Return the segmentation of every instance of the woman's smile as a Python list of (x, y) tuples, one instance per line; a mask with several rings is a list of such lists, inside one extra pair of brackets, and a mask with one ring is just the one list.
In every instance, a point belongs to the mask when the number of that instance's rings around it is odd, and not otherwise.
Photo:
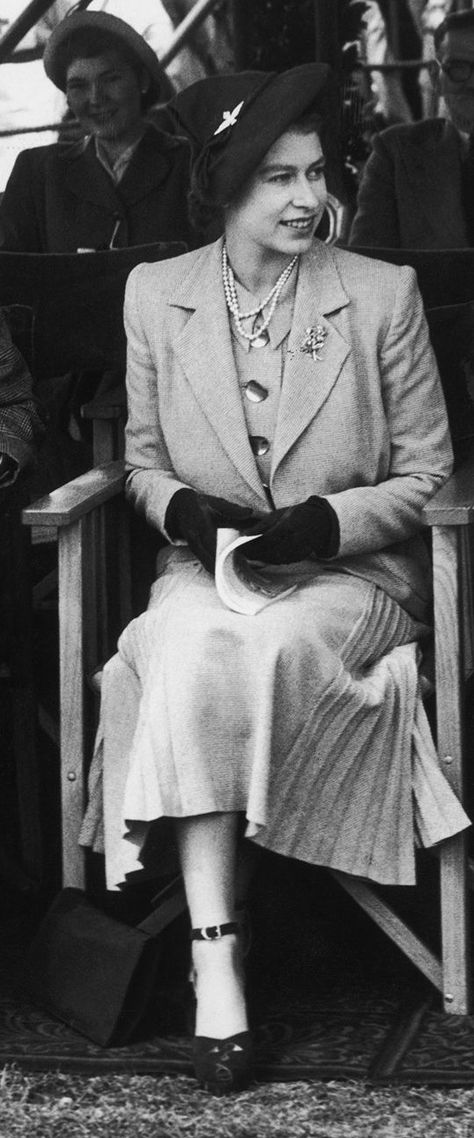
[(228, 208), (226, 219), (226, 237), (230, 260), (238, 278), (244, 283), (251, 264), (258, 271), (273, 264), (277, 276), (285, 264), (287, 256), (306, 252), (311, 246), (315, 231), (324, 213), (327, 199), (324, 158), (319, 137), (314, 129), (307, 132), (290, 129), (281, 136), (268, 151), (244, 192)]
[(307, 218), (299, 218), (283, 220), (279, 223), (286, 227), (296, 230), (297, 232), (306, 234), (310, 230), (314, 229), (316, 218), (316, 213)]

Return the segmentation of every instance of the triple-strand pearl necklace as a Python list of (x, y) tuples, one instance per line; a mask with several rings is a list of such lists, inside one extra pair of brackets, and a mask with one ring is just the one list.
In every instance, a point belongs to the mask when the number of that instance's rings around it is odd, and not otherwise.
[[(283, 289), (298, 261), (298, 256), (296, 254), (280, 275), (276, 283), (266, 297), (254, 308), (246, 312), (241, 312), (238, 301), (234, 274), (228, 260), (226, 247), (224, 243), (222, 251), (222, 273), (225, 298), (228, 309), (234, 317), (237, 329), (242, 336), (251, 343), (260, 339), (267, 329), (273, 316), (275, 309)], [(254, 332), (247, 332), (243, 326), (243, 321), (256, 316), (263, 316), (263, 310), (268, 307), (268, 312)]]

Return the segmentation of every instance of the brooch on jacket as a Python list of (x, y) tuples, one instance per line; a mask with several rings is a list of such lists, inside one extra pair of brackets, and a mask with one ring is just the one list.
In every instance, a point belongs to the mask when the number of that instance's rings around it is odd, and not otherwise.
[(320, 353), (323, 347), (328, 334), (328, 330), (319, 324), (314, 328), (310, 327), (305, 330), (305, 338), (302, 343), (299, 350), (303, 353), (311, 355), (314, 362), (320, 361), (324, 358)]

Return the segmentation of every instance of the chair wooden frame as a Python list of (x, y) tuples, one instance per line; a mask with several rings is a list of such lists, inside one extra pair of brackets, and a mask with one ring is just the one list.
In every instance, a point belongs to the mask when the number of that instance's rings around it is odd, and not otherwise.
[[(59, 558), (61, 808), (63, 875), (64, 885), (86, 887), (86, 860), (77, 840), (85, 806), (87, 754), (91, 754), (91, 731), (87, 717), (91, 696), (86, 677), (114, 648), (116, 634), (131, 619), (128, 509), (122, 492), (124, 476), (121, 460), (94, 469), (22, 511), (25, 524), (57, 531)], [(474, 534), (474, 454), (425, 508), (425, 522), (432, 529), (438, 750), (445, 773), (463, 802), (467, 754), (463, 687), (472, 670), (474, 619), (472, 557)], [(362, 881), (339, 873), (333, 874), (343, 887), (443, 995), (445, 1011), (465, 1015), (471, 1009), (469, 891), (470, 868), (465, 834), (445, 842), (439, 850), (442, 948), (438, 958), (375, 890)], [(115, 599), (115, 615), (110, 610), (107, 576), (120, 565), (120, 589)], [(113, 525), (106, 524), (109, 513), (113, 512)]]

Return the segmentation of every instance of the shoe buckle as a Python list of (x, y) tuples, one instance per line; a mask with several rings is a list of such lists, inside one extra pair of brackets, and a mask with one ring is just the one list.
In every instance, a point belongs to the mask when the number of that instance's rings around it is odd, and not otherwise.
[(218, 939), (222, 937), (221, 925), (202, 927), (200, 931), (203, 939), (207, 941), (210, 941)]

